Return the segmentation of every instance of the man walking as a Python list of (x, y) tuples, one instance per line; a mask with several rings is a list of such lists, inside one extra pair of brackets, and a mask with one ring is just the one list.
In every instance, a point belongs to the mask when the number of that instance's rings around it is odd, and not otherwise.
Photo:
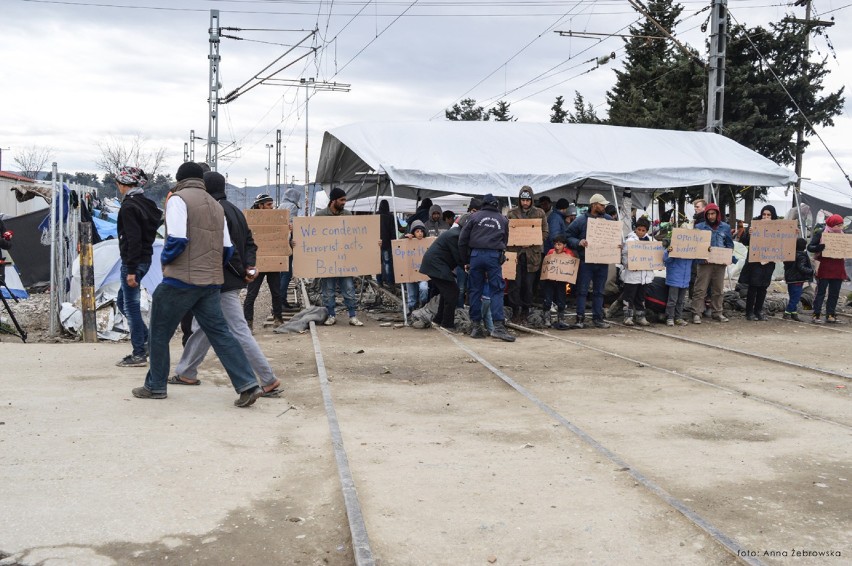
[(233, 403), (239, 407), (251, 406), (262, 393), (243, 350), (230, 332), (221, 310), (220, 289), (223, 283), (223, 265), (229, 260), (234, 251), (221, 205), (206, 192), (203, 180), (203, 170), (197, 163), (187, 162), (180, 166), (176, 175), (177, 184), (166, 205), (166, 241), (162, 255), (163, 279), (154, 292), (151, 314), (150, 366), (143, 386), (132, 389), (134, 397), (146, 399), (165, 399), (167, 395), (167, 382), (170, 362), (169, 342), (186, 311), (192, 311), (201, 329), (205, 332), (240, 397)]
[[(343, 296), (345, 304), (348, 310), (349, 324), (353, 326), (361, 326), (365, 325), (356, 316), (356, 303), (354, 283), (354, 277), (331, 277), (322, 279), (322, 293), (323, 303), (329, 315), (323, 325), (330, 326), (336, 324), (336, 314), (335, 310), (336, 298), (336, 290), (338, 285)], [(352, 214), (344, 208), (347, 201), (345, 193), (342, 189), (336, 187), (331, 190), (329, 205), (324, 209), (317, 211), (315, 216), (347, 216)]]
[[(533, 245), (529, 246), (512, 246), (507, 249), (517, 253), (517, 261), (516, 276), (514, 280), (509, 282), (509, 301), (513, 311), (513, 323), (520, 324), (526, 320), (532, 305), (533, 295), (533, 287), (536, 276), (540, 271), (543, 253), (542, 245)], [(533, 206), (534, 193), (531, 187), (523, 186), (519, 192), (519, 206), (511, 209), (507, 215), (508, 219), (536, 219), (541, 221), (542, 243), (548, 239), (548, 223), (545, 212), (540, 208)]]
[(607, 279), (609, 266), (605, 264), (588, 264), (585, 260), (585, 249), (588, 245), (586, 238), (589, 219), (599, 219), (614, 220), (611, 216), (605, 213), (605, 207), (610, 203), (600, 194), (595, 194), (590, 198), (589, 210), (569, 224), (565, 232), (569, 247), (577, 252), (580, 261), (580, 265), (576, 287), (577, 292), (576, 319), (575, 324), (571, 327), (581, 329), (585, 327), (585, 316), (586, 300), (591, 282), (593, 290), (593, 325), (597, 328), (610, 328), (609, 324), (604, 321), (603, 301), (604, 289)]
[(471, 338), (486, 338), (482, 323), (482, 298), (484, 289), (491, 290), (491, 312), (494, 328), (490, 336), (509, 342), (515, 342), (515, 337), (508, 333), (504, 321), (502, 264), (505, 260), (505, 251), (508, 240), (508, 219), (499, 212), (497, 199), (490, 193), (483, 197), (481, 210), (470, 215), (459, 236), (459, 251), (462, 260), (469, 269), (471, 334)]
[[(245, 318), (240, 302), (240, 292), (256, 275), (255, 265), (257, 248), (246, 220), (239, 208), (227, 201), (225, 189), (226, 178), (217, 172), (205, 172), (204, 181), (208, 193), (223, 207), (228, 229), (234, 248), (234, 252), (229, 262), (225, 265), (223, 273), (224, 281), (220, 295), (222, 312), (229, 329), (241, 346), (255, 374), (260, 379), (265, 397), (277, 390), (281, 383), (276, 377), (267, 359), (254, 338)], [(198, 322), (194, 321), (191, 335), (184, 348), (182, 356), (175, 369), (175, 375), (168, 379), (169, 384), (198, 385), (197, 370), (209, 351), (210, 342), (203, 330), (199, 327)]]
[(116, 363), (120, 367), (143, 367), (147, 365), (148, 332), (141, 314), (140, 306), (141, 282), (150, 268), (153, 252), (153, 244), (157, 230), (162, 221), (162, 212), (152, 200), (145, 196), (143, 188), (149, 179), (142, 169), (134, 167), (123, 167), (115, 178), (118, 188), (123, 197), (117, 220), (117, 229), (121, 262), (120, 273), (120, 290), (117, 300), (119, 309), (128, 321), (132, 348), (132, 353)]

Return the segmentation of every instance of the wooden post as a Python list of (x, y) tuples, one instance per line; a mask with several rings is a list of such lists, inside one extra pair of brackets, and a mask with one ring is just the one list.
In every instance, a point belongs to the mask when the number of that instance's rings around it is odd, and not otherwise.
[(81, 307), (83, 318), (83, 343), (97, 343), (97, 331), (95, 307), (95, 293), (92, 236), (92, 225), (88, 222), (79, 222), (79, 229), (81, 292)]

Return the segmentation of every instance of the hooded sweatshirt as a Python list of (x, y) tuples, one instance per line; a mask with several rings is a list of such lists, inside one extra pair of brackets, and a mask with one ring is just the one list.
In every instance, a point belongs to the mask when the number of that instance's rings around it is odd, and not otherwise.
[[(542, 243), (548, 241), (549, 229), (548, 221), (546, 213), (541, 209), (532, 205), (526, 210), (521, 207), (519, 202), (518, 206), (511, 209), (507, 215), (508, 219), (541, 219)], [(511, 246), (507, 248), (510, 251), (517, 252), (519, 257), (522, 255), (526, 255), (527, 269), (528, 272), (534, 272), (540, 270), (543, 253), (543, 245), (536, 245), (532, 246)], [(519, 200), (522, 193), (527, 193), (532, 201), (535, 198), (533, 190), (529, 187), (524, 186), (519, 192)]]
[(814, 270), (812, 266), (806, 249), (807, 243), (805, 239), (800, 237), (796, 243), (796, 255), (794, 261), (788, 261), (784, 262), (784, 266), (785, 280), (788, 284), (793, 283), (801, 283), (813, 281)]
[[(442, 208), (438, 205), (433, 205), (429, 208), (428, 217), (423, 223), (425, 227), (427, 237), (436, 237), (451, 227), (441, 218)], [(433, 221), (432, 217), (436, 212), (439, 217), (439, 221)]]
[[(721, 221), (719, 207), (714, 203), (709, 203), (705, 209), (704, 214), (704, 220), (696, 225), (695, 229), (711, 231), (711, 247), (721, 247), (733, 249), (734, 247), (730, 226), (725, 222)], [(710, 224), (707, 220), (707, 213), (710, 211), (716, 211), (716, 223)], [(705, 260), (694, 260), (700, 264), (708, 263)]]
[(135, 273), (139, 264), (151, 264), (153, 252), (153, 244), (158, 228), (162, 222), (163, 213), (154, 202), (145, 195), (142, 189), (138, 188), (128, 192), (122, 201), (117, 220), (117, 228), (121, 261), (126, 266), (129, 273)]

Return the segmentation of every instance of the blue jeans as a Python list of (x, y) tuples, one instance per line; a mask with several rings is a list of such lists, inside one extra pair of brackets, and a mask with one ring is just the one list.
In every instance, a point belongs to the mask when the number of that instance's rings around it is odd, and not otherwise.
[(550, 312), (552, 304), (555, 302), (559, 312), (564, 312), (566, 304), (566, 282), (545, 280), (540, 282), (540, 287), (544, 290), (543, 309), (546, 315)]
[(457, 308), (464, 308), (465, 304), (465, 293), (467, 289), (468, 278), (467, 274), (462, 267), (455, 267), (455, 274), (458, 286), (459, 286), (459, 295), (458, 297)]
[(577, 316), (585, 316), (586, 298), (589, 291), (589, 283), (592, 282), (593, 294), (592, 308), (593, 310), (593, 319), (598, 320), (603, 320), (604, 316), (603, 308), (604, 290), (608, 274), (608, 265), (604, 264), (588, 264), (583, 261), (581, 263), (576, 286), (577, 292)]
[(416, 303), (419, 301), (421, 305), (425, 305), (429, 300), (429, 285), (428, 281), (422, 281), (420, 282), (406, 283), (407, 301), (409, 310), (413, 309)]
[(289, 271), (280, 272), (280, 295), (282, 303), (286, 303), (288, 299), (288, 290), (290, 283), (292, 279), (293, 267), (293, 257), (292, 254), (289, 258)]
[(336, 291), (338, 284), (344, 299), (344, 303), (348, 310), (348, 314), (350, 318), (356, 316), (356, 305), (354, 283), (354, 277), (333, 277), (322, 279), (322, 295), (323, 303), (330, 317), (335, 317)]
[(384, 283), (390, 286), (395, 286), (395, 278), (392, 260), (392, 250), (381, 250), (381, 260), (382, 272), (378, 279), (380, 284)]
[(166, 393), (170, 364), (169, 342), (185, 313), (190, 310), (212, 345), (217, 356), (227, 372), (236, 391), (240, 393), (257, 386), (257, 381), (243, 350), (228, 328), (221, 309), (220, 289), (207, 287), (180, 288), (161, 283), (155, 290), (152, 301), (151, 315), (149, 371), (146, 376), (144, 387), (154, 393)]
[(136, 273), (137, 287), (130, 287), (127, 283), (128, 270), (126, 265), (122, 264), (120, 268), (121, 285), (117, 299), (119, 310), (127, 320), (130, 331), (130, 336), (132, 347), (132, 354), (136, 356), (145, 356), (149, 335), (140, 310), (141, 281), (150, 268), (150, 264), (141, 264), (137, 266)]
[(798, 310), (798, 305), (802, 296), (804, 287), (804, 283), (787, 284), (789, 300), (786, 310), (787, 313), (796, 313)]
[(470, 318), (475, 324), (482, 321), (482, 301), (483, 293), (491, 292), (490, 308), (491, 316), (494, 323), (500, 323), (504, 321), (502, 269), (499, 260), (500, 250), (474, 249), (471, 253), (469, 274), (468, 275), (470, 287)]

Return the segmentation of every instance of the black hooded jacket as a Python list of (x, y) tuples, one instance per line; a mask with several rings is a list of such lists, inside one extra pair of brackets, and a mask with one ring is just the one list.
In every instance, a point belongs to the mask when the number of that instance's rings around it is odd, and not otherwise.
[(207, 172), (204, 176), (206, 190), (223, 208), (229, 233), (234, 247), (234, 252), (229, 262), (224, 269), (224, 282), (221, 288), (222, 292), (245, 288), (247, 284), (244, 279), (248, 267), (256, 265), (257, 248), (244, 215), (240, 209), (226, 199), (224, 179), (220, 174), (213, 172)]
[(163, 214), (154, 201), (149, 198), (142, 192), (127, 194), (122, 201), (118, 214), (117, 229), (121, 261), (126, 266), (129, 273), (134, 273), (140, 264), (150, 264), (153, 256), (153, 244), (157, 231), (163, 219)]
[[(774, 270), (776, 266), (776, 262), (769, 262), (765, 264), (758, 262), (747, 262), (743, 268), (738, 278), (738, 282), (742, 284), (758, 287), (768, 287), (771, 283)], [(773, 221), (778, 218), (775, 208), (770, 205), (766, 205), (761, 210), (761, 214), (755, 217), (752, 221), (758, 221), (762, 219), (762, 214), (764, 210), (770, 211)], [(740, 239), (740, 243), (746, 246), (750, 246), (750, 231), (746, 231)]]
[(392, 246), (391, 242), (396, 238), (395, 221), (394, 217), (390, 211), (390, 207), (387, 200), (382, 200), (379, 205), (378, 212), (380, 216), (380, 230), (381, 248), (383, 251), (387, 251), (391, 250)]

